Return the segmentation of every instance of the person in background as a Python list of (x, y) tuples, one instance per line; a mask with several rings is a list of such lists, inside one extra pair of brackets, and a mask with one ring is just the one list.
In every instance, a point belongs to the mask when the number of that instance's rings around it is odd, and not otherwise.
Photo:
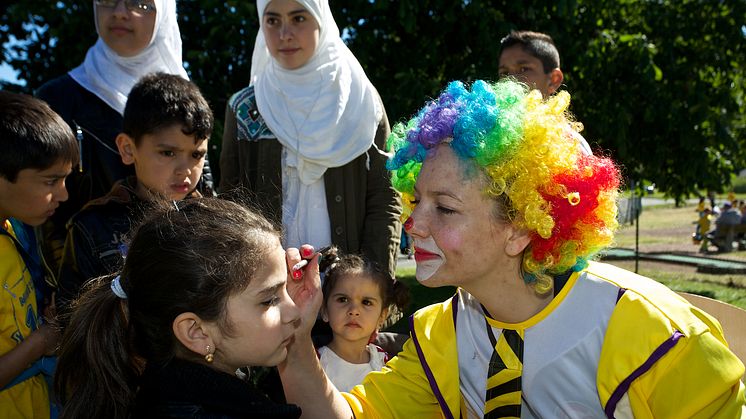
[(232, 96), (227, 104), (220, 164), (221, 170), (220, 193), (240, 201), (248, 200), (261, 205), (270, 219), (283, 226), (285, 245), (295, 247), (308, 243), (320, 248), (334, 243), (342, 252), (360, 254), (376, 263), (394, 277), (400, 233), (401, 204), (385, 168), (386, 154), (381, 150), (390, 129), (382, 101), (357, 60), (342, 40), (327, 0), (259, 0), (257, 4), (260, 26), (253, 53), (250, 85)]
[(0, 418), (47, 418), (56, 416), (56, 404), (52, 403), (48, 383), (53, 373), (55, 361), (54, 355), (60, 335), (54, 324), (56, 315), (49, 284), (45, 280), (44, 264), (39, 253), (32, 228), (45, 222), (68, 197), (64, 181), (78, 161), (78, 146), (68, 125), (42, 101), (26, 95), (0, 91), (0, 143), (3, 151), (0, 158)]
[(321, 309), (322, 320), (330, 324), (333, 336), (331, 342), (317, 349), (322, 367), (336, 388), (341, 391), (348, 391), (361, 382), (370, 371), (379, 371), (390, 357), (382, 348), (372, 343), (387, 319), (397, 312), (404, 312), (409, 301), (409, 292), (405, 284), (390, 277), (376, 266), (356, 255), (339, 255), (337, 248), (333, 247), (328, 252), (323, 252), (320, 268), (324, 276), (323, 292), (324, 303)]
[(300, 314), (286, 288), (288, 278), (285, 253), (280, 243), (279, 232), (261, 215), (232, 202), (213, 198), (196, 198), (153, 211), (135, 231), (124, 266), (119, 275), (97, 278), (86, 285), (84, 293), (76, 304), (60, 345), (55, 387), (63, 406), (61, 418), (153, 418), (176, 417), (229, 418), (298, 418), (301, 410), (296, 406), (271, 402), (247, 381), (237, 377), (236, 369), (246, 366), (274, 366), (285, 359)]
[(400, 244), (401, 254), (406, 255), (408, 259), (413, 259), (414, 255), (414, 251), (412, 247), (412, 241), (406, 232), (402, 226)]
[(699, 215), (701, 216), (701, 214), (704, 210), (706, 207), (705, 197), (700, 195), (697, 206), (695, 210), (698, 214)]
[(162, 200), (179, 201), (187, 197), (201, 196), (195, 189), (201, 176), (213, 123), (213, 116), (208, 103), (193, 83), (176, 75), (153, 73), (142, 78), (130, 92), (124, 112), (123, 131), (115, 139), (123, 164), (135, 166), (135, 175), (117, 182), (106, 196), (92, 200), (73, 216), (67, 226), (67, 235), (58, 282), (57, 305), (61, 312), (65, 311), (72, 300), (76, 298), (83, 284), (93, 278), (121, 270), (126, 254), (126, 244), (132, 225), (139, 221), (151, 201)]
[(314, 351), (310, 331), (315, 315), (312, 309), (320, 304), (319, 277), (311, 271), (289, 286), (301, 311), (301, 323), (286, 359), (279, 368), (288, 401), (299, 405), (307, 417), (351, 418), (634, 417), (733, 418), (744, 414), (743, 363), (729, 350), (719, 322), (660, 283), (613, 266), (590, 260), (614, 241), (620, 171), (610, 158), (585, 154), (566, 133), (570, 95), (562, 91), (544, 101), (539, 91), (526, 91), (526, 85), (503, 79), (495, 84), (477, 80), (470, 86), (455, 81), (404, 125), (395, 128), (388, 142), (393, 155), (388, 165), (405, 204), (405, 227), (414, 240), (417, 281), (426, 287), (458, 286), (457, 293), (449, 300), (418, 310), (410, 319), (410, 339), (381, 372), (371, 373), (349, 393), (339, 393), (325, 376)]
[(711, 215), (711, 210), (706, 206), (700, 213), (698, 220), (694, 222), (697, 226), (693, 235), (693, 244), (700, 244), (699, 253), (706, 253), (708, 249), (709, 240), (706, 233), (710, 230), (712, 216)]
[(707, 198), (710, 202), (710, 206), (713, 212), (713, 214), (717, 214), (721, 213), (719, 208), (716, 204), (716, 195), (715, 191), (711, 190), (707, 190)]
[[(512, 31), (500, 40), (501, 48), (499, 56), (499, 77), (513, 77), (517, 80), (526, 84), (532, 89), (537, 89), (545, 99), (557, 92), (564, 79), (564, 75), (560, 67), (560, 56), (552, 38), (548, 34), (532, 31)], [(575, 123), (574, 129), (568, 129), (568, 134), (575, 138), (582, 150), (588, 155), (592, 154), (591, 148), (579, 131), (583, 129)]]
[[(122, 130), (124, 108), (131, 89), (140, 78), (152, 72), (163, 72), (187, 79), (187, 74), (182, 65), (182, 41), (177, 21), (176, 0), (93, 0), (94, 21), (99, 40), (89, 49), (83, 62), (66, 74), (47, 82), (38, 89), (36, 96), (44, 100), (70, 125), (79, 142), (80, 164), (67, 180), (69, 197), (44, 226), (42, 239), (47, 258), (56, 274), (60, 265), (68, 220), (90, 200), (107, 194), (116, 182), (134, 174), (132, 166), (123, 164), (115, 140)], [(200, 189), (211, 194), (211, 176), (207, 167)]]
[(715, 228), (707, 233), (706, 236), (709, 242), (717, 247), (719, 251), (729, 251), (733, 243), (727, 243), (731, 240), (735, 240), (735, 236), (730, 235), (731, 227), (741, 224), (741, 213), (739, 209), (733, 207), (730, 201), (725, 201), (722, 205), (721, 211), (715, 220)]

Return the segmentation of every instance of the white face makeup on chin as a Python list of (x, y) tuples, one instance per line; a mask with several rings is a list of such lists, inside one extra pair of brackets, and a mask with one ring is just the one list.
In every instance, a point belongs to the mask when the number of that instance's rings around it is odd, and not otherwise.
[(445, 256), (435, 242), (432, 236), (415, 241), (416, 279), (422, 283), (430, 279), (446, 261)]

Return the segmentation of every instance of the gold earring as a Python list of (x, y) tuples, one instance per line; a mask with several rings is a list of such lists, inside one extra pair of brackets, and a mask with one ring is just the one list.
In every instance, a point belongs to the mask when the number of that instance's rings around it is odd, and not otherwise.
[(214, 357), (213, 353), (210, 352), (210, 345), (206, 345), (208, 346), (206, 347), (207, 353), (204, 358), (207, 363), (212, 363), (214, 359)]

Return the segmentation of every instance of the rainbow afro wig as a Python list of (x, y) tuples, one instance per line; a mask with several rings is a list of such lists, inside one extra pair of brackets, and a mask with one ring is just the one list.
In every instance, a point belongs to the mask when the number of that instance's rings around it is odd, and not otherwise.
[(552, 288), (552, 276), (566, 272), (583, 270), (592, 257), (611, 244), (618, 225), (616, 218), (616, 202), (620, 178), (619, 168), (609, 159), (585, 154), (579, 145), (575, 125), (567, 112), (571, 96), (566, 92), (561, 92), (544, 101), (538, 91), (529, 91), (524, 84), (509, 80), (494, 82), (477, 81), (469, 88), (459, 81), (451, 82), (438, 98), (430, 102), (405, 124), (396, 124), (387, 142), (387, 148), (394, 153), (386, 165), (392, 172), (392, 182), (402, 196), (405, 206), (403, 218), (408, 218), (413, 209), (413, 190), (422, 164), (429, 151), (446, 142), (461, 159), (473, 162), (486, 176), (488, 183), (485, 192), (508, 208), (500, 208), (507, 221), (530, 232), (531, 242), (524, 253), (522, 265), (525, 281), (532, 283), (540, 294)]

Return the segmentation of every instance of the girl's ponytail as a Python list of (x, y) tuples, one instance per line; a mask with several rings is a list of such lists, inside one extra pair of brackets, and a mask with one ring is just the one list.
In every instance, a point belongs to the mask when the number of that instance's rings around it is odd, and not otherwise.
[[(127, 299), (119, 298), (112, 289), (112, 275), (91, 280), (85, 287), (80, 298), (74, 303), (72, 313), (61, 342), (58, 357), (58, 364), (55, 376), (55, 391), (64, 407), (60, 418), (103, 417), (116, 419), (129, 417), (130, 408), (135, 395), (136, 381), (140, 368), (136, 358), (132, 354)], [(121, 289), (125, 294), (127, 288), (125, 280), (120, 280)]]

